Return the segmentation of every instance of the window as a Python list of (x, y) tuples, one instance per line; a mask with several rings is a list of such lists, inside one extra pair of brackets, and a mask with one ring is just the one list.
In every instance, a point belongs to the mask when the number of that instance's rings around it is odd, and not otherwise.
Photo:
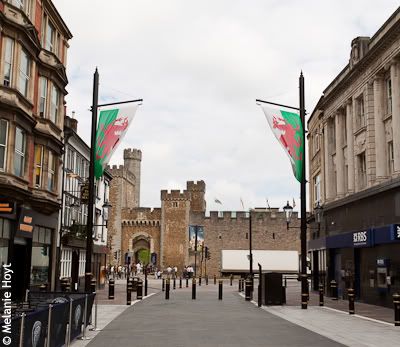
[(361, 96), (356, 99), (356, 119), (358, 128), (364, 127), (366, 124), (365, 117), (364, 102), (363, 93)]
[(48, 87), (47, 79), (43, 77), (40, 77), (40, 92), (39, 111), (40, 117), (45, 117), (46, 113), (46, 109), (47, 91), (47, 85)]
[(386, 108), (387, 114), (392, 114), (392, 85), (391, 80), (389, 77), (386, 81)]
[(19, 74), (19, 83), (18, 90), (26, 97), (28, 97), (29, 77), (30, 73), (30, 62), (28, 54), (23, 50), (21, 52), (21, 56)]
[[(8, 262), (8, 252), (9, 242), (11, 231), (11, 224), (10, 220), (6, 219), (0, 218), (0, 264), (7, 264)], [(0, 270), (0, 278), (4, 279), (3, 278), (3, 268), (1, 265)]]
[(54, 53), (55, 45), (55, 30), (52, 24), (48, 21), (47, 22), (46, 32), (45, 39), (45, 49), (49, 51)]
[(393, 174), (394, 170), (394, 156), (393, 145), (393, 141), (389, 141), (391, 142), (388, 142), (388, 171), (390, 175)]
[(35, 145), (35, 154), (34, 173), (35, 187), (37, 188), (41, 187), (42, 181), (42, 177), (43, 157), (43, 146), (39, 145)]
[(56, 168), (55, 157), (52, 151), (49, 151), (48, 164), (48, 189), (49, 191), (53, 191), (55, 187), (55, 174)]
[(51, 243), (52, 229), (36, 226), (35, 226), (33, 231), (32, 240), (32, 247), (31, 270), (31, 285), (37, 285), (49, 282), (49, 271)]
[(172, 207), (177, 208), (178, 206), (178, 202), (172, 202)]
[(29, 18), (30, 12), (30, 0), (11, 0), (10, 3), (24, 11)]
[(59, 93), (57, 87), (55, 87), (54, 85), (52, 86), (51, 99), (50, 119), (54, 124), (57, 124), (58, 119), (59, 99)]
[(25, 134), (23, 130), (17, 127), (16, 128), (15, 143), (14, 164), (14, 172), (16, 176), (18, 176), (22, 177), (24, 174), (25, 153), (26, 143)]
[(5, 119), (0, 119), (0, 171), (5, 171), (6, 167), (7, 155), (7, 151), (8, 125), (8, 121), (4, 120)]
[(318, 175), (314, 177), (314, 201), (315, 205), (319, 202), (321, 202), (321, 187), (320, 176), (318, 173)]
[(359, 189), (362, 189), (366, 187), (367, 180), (366, 177), (366, 162), (365, 151), (357, 156), (358, 172), (358, 183)]
[(11, 86), (12, 78), (13, 56), (14, 46), (14, 42), (11, 38), (5, 37), (3, 41), (4, 45), (4, 71), (3, 85), (8, 87)]

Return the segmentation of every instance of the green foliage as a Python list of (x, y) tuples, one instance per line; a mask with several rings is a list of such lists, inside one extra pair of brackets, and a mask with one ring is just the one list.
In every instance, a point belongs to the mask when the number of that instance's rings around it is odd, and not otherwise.
[(139, 250), (138, 255), (139, 260), (142, 264), (147, 265), (150, 261), (150, 250), (146, 249), (141, 249), (143, 250)]

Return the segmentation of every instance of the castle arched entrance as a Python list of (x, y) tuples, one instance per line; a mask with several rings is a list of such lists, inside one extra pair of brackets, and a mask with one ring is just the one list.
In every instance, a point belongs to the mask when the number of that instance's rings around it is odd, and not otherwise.
[(148, 234), (144, 232), (141, 232), (133, 235), (131, 246), (132, 244), (133, 261), (136, 263), (140, 262), (145, 265), (150, 263), (151, 252), (154, 252), (154, 242), (152, 237)]

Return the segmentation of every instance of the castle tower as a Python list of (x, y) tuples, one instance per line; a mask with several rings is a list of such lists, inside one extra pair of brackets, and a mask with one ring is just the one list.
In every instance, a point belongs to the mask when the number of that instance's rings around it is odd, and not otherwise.
[(173, 266), (177, 266), (180, 273), (184, 266), (188, 264), (189, 258), (189, 236), (188, 232), (190, 208), (190, 192), (186, 191), (173, 190), (170, 192), (162, 189), (161, 194), (161, 246), (160, 263), (161, 267)]
[(135, 149), (124, 149), (124, 167), (135, 176), (135, 190), (133, 196), (133, 201), (130, 207), (140, 207), (140, 186), (141, 168), (141, 164), (142, 154), (141, 150)]
[(191, 196), (191, 212), (205, 212), (206, 210), (206, 202), (204, 198), (205, 197), (205, 193), (206, 187), (205, 182), (202, 180), (197, 182), (191, 181), (187, 181), (187, 191), (189, 191)]

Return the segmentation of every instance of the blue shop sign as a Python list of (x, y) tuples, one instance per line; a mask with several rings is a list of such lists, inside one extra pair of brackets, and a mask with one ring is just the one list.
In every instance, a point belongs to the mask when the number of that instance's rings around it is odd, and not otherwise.
[(400, 240), (400, 224), (394, 224), (393, 227), (393, 240)]
[(370, 247), (374, 245), (373, 238), (373, 233), (371, 229), (360, 231), (336, 235), (327, 237), (326, 242), (326, 248), (353, 248), (366, 247)]

